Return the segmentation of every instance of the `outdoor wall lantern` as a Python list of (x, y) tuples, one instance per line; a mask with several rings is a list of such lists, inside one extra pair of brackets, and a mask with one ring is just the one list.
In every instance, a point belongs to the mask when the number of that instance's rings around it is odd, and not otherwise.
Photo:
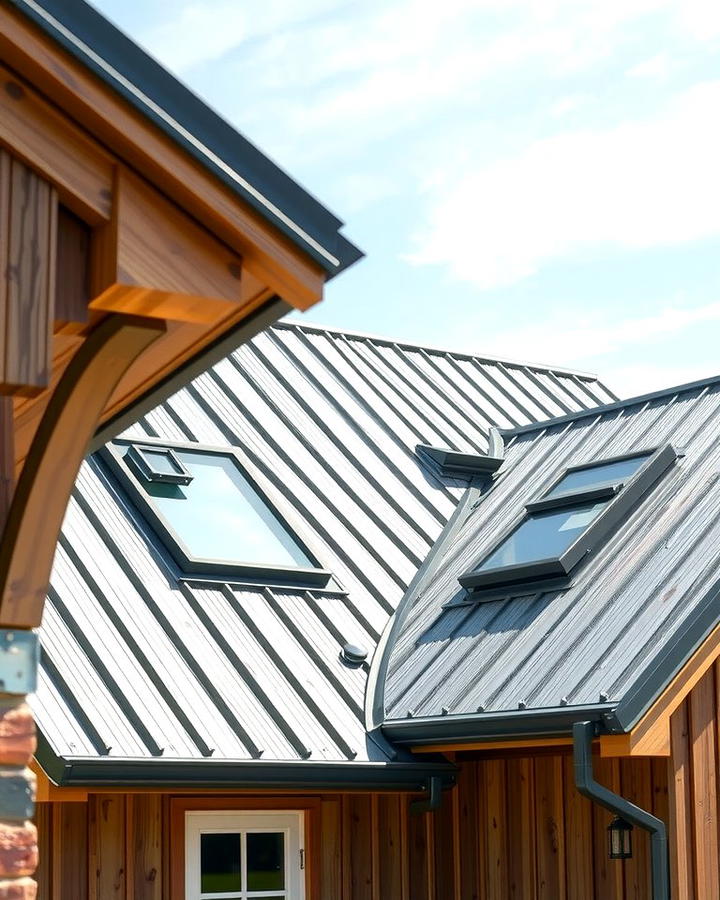
[(633, 829), (632, 825), (620, 817), (615, 817), (608, 827), (609, 845), (609, 859), (628, 859), (632, 858), (632, 841), (631, 834)]

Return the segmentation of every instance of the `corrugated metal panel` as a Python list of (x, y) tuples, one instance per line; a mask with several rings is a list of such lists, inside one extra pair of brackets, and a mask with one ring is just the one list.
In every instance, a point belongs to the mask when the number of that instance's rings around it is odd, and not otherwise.
[(94, 756), (183, 759), (360, 761), (378, 757), (363, 729), (367, 666), (351, 670), (339, 659), (346, 642), (366, 648), (371, 656), (387, 621), (466, 488), (462, 480), (441, 478), (414, 455), (417, 442), (433, 443), (461, 450), (486, 449), (489, 425), (522, 425), (550, 412), (579, 410), (613, 398), (593, 377), (461, 355), (308, 326), (281, 323), (253, 340), (142, 419), (128, 435), (235, 448), (250, 474), (342, 589), (301, 593), (288, 589), (251, 587), (222, 581), (222, 571), (207, 582), (183, 579), (161, 543), (98, 458), (84, 464), (63, 528), (43, 630), (44, 662), (36, 706), (39, 727), (56, 753), (65, 758)]
[[(720, 385), (717, 381), (626, 404), (610, 410), (509, 435), (507, 454), (498, 480), (473, 510), (414, 606), (390, 651), (385, 696), (387, 722), (407, 719), (409, 710), (419, 717), (481, 713), (504, 714), (516, 720), (520, 703), (529, 711), (586, 706), (606, 701), (617, 705), (648, 668), (679, 636), (720, 575), (717, 547), (720, 536), (720, 446), (716, 438), (720, 421)], [(475, 565), (523, 513), (524, 504), (549, 486), (567, 466), (658, 446), (671, 442), (686, 453), (664, 474), (606, 542), (576, 573), (569, 588), (447, 609), (442, 604), (466, 596), (456, 579)]]

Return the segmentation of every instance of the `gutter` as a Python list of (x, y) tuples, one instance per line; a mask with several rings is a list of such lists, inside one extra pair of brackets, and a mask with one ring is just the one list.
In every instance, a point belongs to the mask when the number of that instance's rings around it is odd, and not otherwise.
[(96, 788), (149, 788), (159, 791), (186, 789), (278, 790), (347, 791), (354, 790), (417, 793), (452, 787), (456, 782), (457, 767), (446, 762), (401, 762), (397, 763), (301, 761), (283, 761), (263, 762), (255, 760), (192, 759), (98, 757), (63, 758), (56, 756), (45, 739), (40, 734), (36, 760), (52, 782), (59, 787)]
[(665, 824), (658, 818), (611, 791), (594, 780), (592, 764), (592, 743), (597, 728), (591, 721), (577, 721), (573, 727), (574, 761), (575, 785), (582, 795), (649, 833), (651, 846), (652, 900), (669, 900), (669, 863), (667, 834)]
[(441, 744), (528, 738), (568, 737), (578, 719), (590, 718), (594, 720), (602, 719), (604, 733), (619, 733), (618, 729), (609, 727), (613, 721), (615, 704), (606, 703), (589, 706), (573, 706), (544, 709), (519, 710), (515, 712), (486, 713), (409, 718), (401, 720), (390, 720), (382, 723), (382, 732), (393, 743), (398, 745), (427, 746), (430, 751), (433, 744)]

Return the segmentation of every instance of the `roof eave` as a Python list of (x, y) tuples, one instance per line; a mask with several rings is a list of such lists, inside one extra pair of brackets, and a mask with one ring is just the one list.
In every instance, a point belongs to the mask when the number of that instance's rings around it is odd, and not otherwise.
[(468, 743), (485, 740), (541, 739), (547, 737), (562, 737), (571, 735), (574, 722), (589, 720), (599, 722), (607, 733), (616, 733), (620, 731), (615, 721), (614, 714), (616, 703), (585, 705), (533, 710), (519, 710), (513, 713), (487, 713), (430, 717), (414, 717), (401, 720), (386, 720), (382, 726), (383, 733), (391, 742), (403, 746), (427, 746), (430, 750), (434, 744)]
[(412, 762), (392, 763), (303, 761), (289, 762), (206, 759), (121, 758), (113, 757), (64, 758), (55, 756), (47, 747), (36, 756), (40, 766), (58, 787), (94, 788), (149, 788), (159, 792), (180, 789), (301, 790), (344, 791), (361, 790), (417, 793), (427, 790), (430, 778), (441, 777), (444, 787), (451, 787), (456, 781), (456, 767), (446, 762)]

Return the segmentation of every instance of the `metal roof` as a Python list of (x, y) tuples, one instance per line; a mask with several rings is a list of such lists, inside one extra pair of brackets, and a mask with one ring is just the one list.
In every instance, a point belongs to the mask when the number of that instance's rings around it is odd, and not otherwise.
[(179, 145), (319, 263), (331, 277), (362, 257), (363, 253), (338, 231), (345, 224), (174, 76), (85, 0), (9, 0), (12, 4)]
[[(610, 732), (629, 730), (720, 619), (718, 595), (720, 520), (720, 445), (716, 439), (720, 419), (720, 377), (505, 432), (506, 458), (491, 488), (482, 493), (467, 518), (445, 542), (420, 590), (406, 595), (384, 652), (387, 675), (384, 685), (385, 733), (394, 740), (412, 742), (566, 732), (577, 718), (593, 714)], [(525, 504), (548, 487), (568, 466), (670, 444), (685, 452), (633, 508), (623, 523), (577, 570), (568, 589), (542, 591), (445, 609), (442, 604), (466, 597), (457, 577), (473, 567), (521, 515)]]
[(338, 584), (326, 590), (299, 591), (285, 587), (233, 583), (221, 573), (201, 579), (184, 577), (100, 457), (89, 458), (80, 472), (59, 543), (41, 635), (43, 648), (40, 685), (34, 704), (42, 737), (41, 760), (51, 771), (74, 764), (86, 779), (92, 762), (151, 761), (186, 765), (225, 761), (223, 770), (239, 777), (232, 764), (263, 763), (374, 764), (393, 755), (381, 736), (366, 734), (364, 706), (368, 665), (351, 669), (339, 658), (346, 642), (373, 652), (389, 618), (465, 491), (466, 481), (440, 476), (414, 452), (419, 442), (484, 452), (490, 424), (525, 424), (535, 416), (564, 413), (614, 398), (593, 378), (385, 342), (282, 322), (248, 342), (140, 420), (124, 436), (236, 448), (247, 471)]

